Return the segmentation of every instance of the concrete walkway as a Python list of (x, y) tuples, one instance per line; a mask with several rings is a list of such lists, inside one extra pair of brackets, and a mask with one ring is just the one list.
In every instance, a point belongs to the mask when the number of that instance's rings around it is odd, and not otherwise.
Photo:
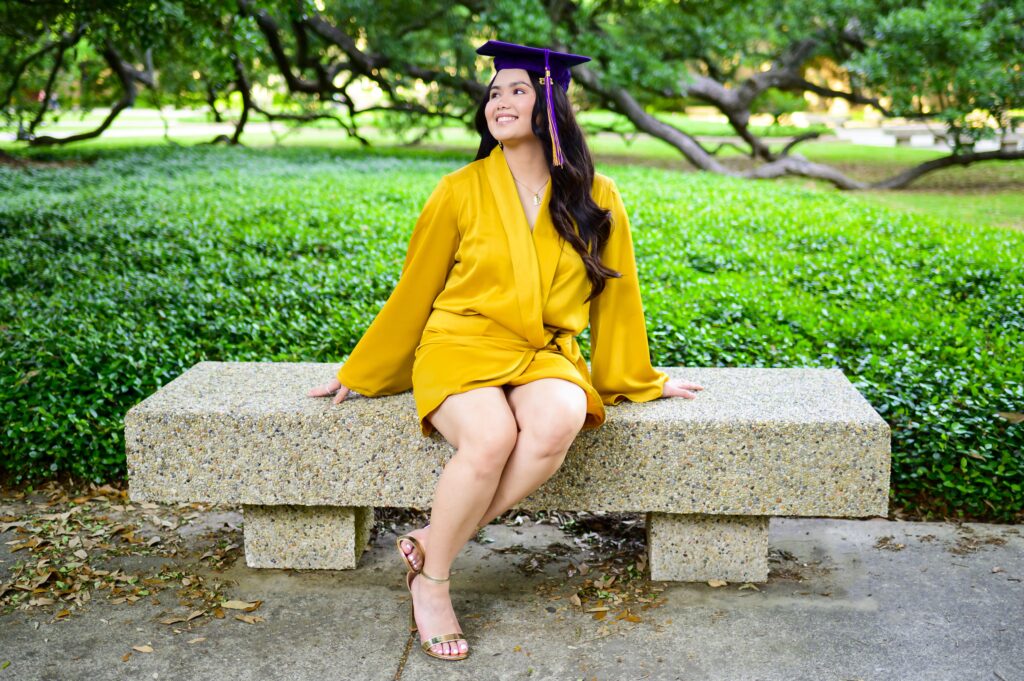
[[(1024, 533), (1019, 526), (778, 517), (770, 522), (771, 574), (767, 584), (714, 586), (635, 580), (654, 596), (645, 603), (634, 598), (625, 617), (614, 603), (602, 621), (569, 601), (581, 586), (601, 577), (598, 571), (581, 576), (575, 565), (597, 565), (605, 556), (588, 554), (585, 542), (549, 524), (491, 525), (486, 530), (487, 543), (469, 541), (453, 567), (453, 602), (472, 649), (468, 660), (450, 663), (427, 657), (407, 633), (408, 597), (392, 531), (378, 532), (357, 571), (322, 572), (248, 569), (239, 557), (221, 572), (208, 567), (199, 572), (207, 584), (224, 581), (223, 598), (260, 601), (254, 623), (205, 615), (188, 622), (161, 624), (170, 614), (187, 612), (170, 590), (119, 605), (100, 591), (72, 615), (55, 619), (53, 609), (27, 608), (0, 617), (0, 680), (208, 679), (213, 680), (525, 679), (848, 680), (1024, 680)], [(193, 552), (240, 537), (241, 514), (224, 511), (199, 513), (174, 531), (182, 541), (171, 556), (125, 558), (123, 570), (173, 568)], [(13, 530), (0, 534), (0, 584), (26, 552), (11, 554)]]

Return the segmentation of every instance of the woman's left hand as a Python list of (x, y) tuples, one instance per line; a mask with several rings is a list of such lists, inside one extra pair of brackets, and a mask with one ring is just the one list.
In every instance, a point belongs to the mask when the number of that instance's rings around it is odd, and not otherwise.
[(681, 379), (670, 379), (663, 385), (663, 393), (662, 397), (684, 397), (690, 399), (694, 399), (697, 395), (693, 392), (705, 389), (698, 384), (684, 381)]

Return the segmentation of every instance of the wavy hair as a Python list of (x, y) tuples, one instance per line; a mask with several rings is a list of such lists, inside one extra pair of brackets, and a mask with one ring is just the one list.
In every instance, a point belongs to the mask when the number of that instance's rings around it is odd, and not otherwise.
[[(552, 88), (556, 120), (564, 161), (561, 167), (553, 165), (552, 141), (549, 131), (545, 88), (538, 85), (544, 74), (527, 69), (537, 95), (531, 117), (532, 131), (540, 141), (547, 159), (552, 183), (549, 206), (551, 217), (556, 230), (579, 254), (583, 261), (591, 284), (591, 293), (584, 303), (602, 293), (608, 278), (620, 278), (621, 273), (604, 266), (599, 255), (610, 236), (611, 212), (598, 206), (591, 196), (595, 170), (592, 157), (582, 131), (577, 122), (566, 92), (556, 83)], [(487, 158), (498, 143), (488, 128), (485, 110), (491, 91), (492, 79), (476, 112), (475, 126), (482, 139), (475, 160)]]

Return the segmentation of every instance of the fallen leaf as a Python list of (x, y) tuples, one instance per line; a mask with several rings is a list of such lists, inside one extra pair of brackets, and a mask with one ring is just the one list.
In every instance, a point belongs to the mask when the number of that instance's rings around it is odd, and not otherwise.
[(83, 549), (79, 549), (74, 552), (73, 556), (74, 555), (82, 560), (86, 560), (88, 557), (88, 553)]
[(155, 651), (151, 646), (147, 645), (142, 645), (140, 646), (133, 646), (132, 649), (138, 652), (145, 653), (151, 653)]
[(252, 615), (243, 615), (239, 614), (234, 617), (235, 619), (249, 624), (253, 624), (265, 621), (264, 617)]
[(739, 590), (750, 589), (752, 589), (756, 591), (760, 591), (760, 589), (755, 585), (751, 583), (746, 583), (739, 587)]
[(712, 587), (720, 587), (728, 585), (728, 582), (724, 580), (713, 579), (707, 581), (707, 584)]
[(127, 662), (131, 656), (131, 652), (129, 652), (124, 654), (121, 658), (123, 662)]
[(249, 602), (237, 600), (231, 600), (222, 604), (223, 608), (238, 610), (242, 610), (246, 612), (251, 612), (259, 608), (262, 602), (261, 599), (253, 602)]
[(187, 642), (189, 644), (193, 644), (201, 642), (206, 640), (206, 637), (199, 637), (192, 639)]

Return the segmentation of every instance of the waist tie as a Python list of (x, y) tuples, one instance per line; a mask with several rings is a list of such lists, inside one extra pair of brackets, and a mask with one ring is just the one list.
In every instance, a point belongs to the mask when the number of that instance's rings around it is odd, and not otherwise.
[(544, 348), (551, 349), (556, 349), (576, 363), (581, 356), (578, 344), (574, 335), (569, 332), (562, 330), (554, 330), (549, 338)]

